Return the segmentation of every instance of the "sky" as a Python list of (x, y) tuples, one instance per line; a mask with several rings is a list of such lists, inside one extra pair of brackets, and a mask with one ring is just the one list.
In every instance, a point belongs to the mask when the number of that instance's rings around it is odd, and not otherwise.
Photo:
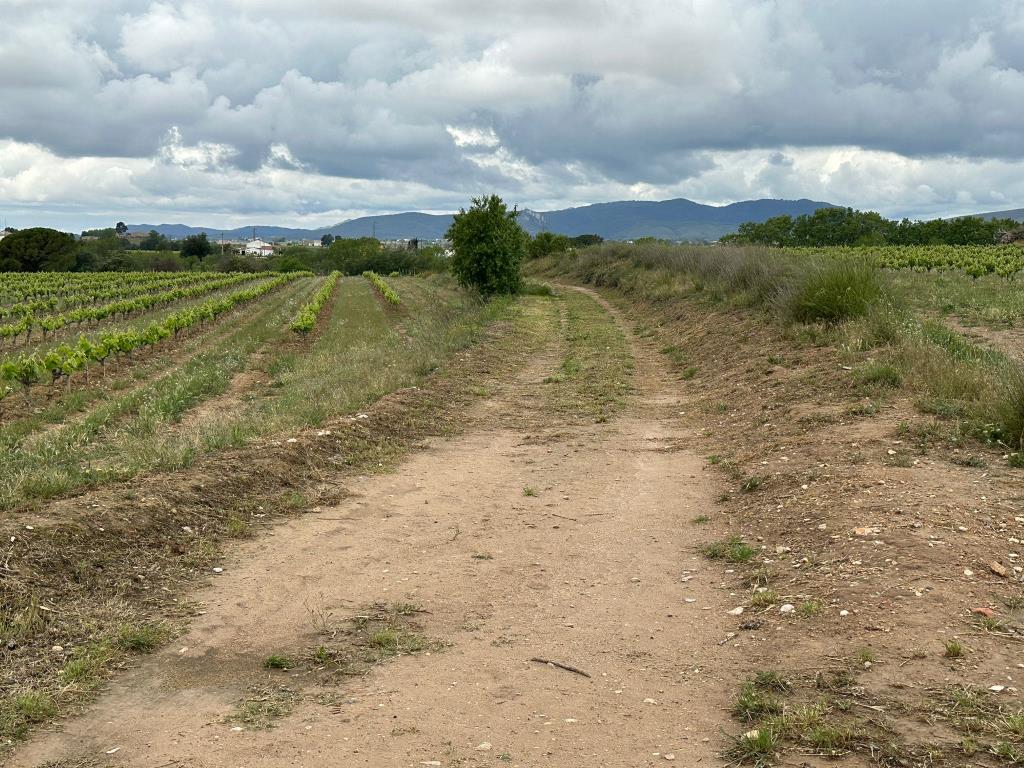
[(412, 210), (448, 212), (492, 191), (521, 207), (544, 210), (611, 200), (687, 198), (712, 205), (762, 197), (807, 198), (917, 218), (1024, 207), (1024, 0), (520, 0), (508, 4), (457, 0), (224, 0), (216, 2), (149, 2), (145, 0), (0, 0), (0, 226), (46, 225), (74, 231), (115, 222), (231, 227), (248, 224), (320, 227), (361, 215)]

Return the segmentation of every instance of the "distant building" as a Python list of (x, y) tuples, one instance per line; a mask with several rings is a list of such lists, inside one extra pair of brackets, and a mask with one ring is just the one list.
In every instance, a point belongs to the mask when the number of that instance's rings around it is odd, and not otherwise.
[(245, 243), (244, 249), (244, 253), (249, 256), (266, 257), (272, 256), (274, 252), (274, 245), (258, 239), (253, 239)]

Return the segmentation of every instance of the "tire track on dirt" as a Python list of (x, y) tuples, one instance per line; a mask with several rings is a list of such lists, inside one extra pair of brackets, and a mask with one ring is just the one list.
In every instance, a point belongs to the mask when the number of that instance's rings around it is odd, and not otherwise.
[[(345, 502), (281, 525), (270, 534), (242, 546), (217, 582), (199, 595), (205, 606), (186, 635), (117, 682), (89, 713), (24, 746), (10, 765), (23, 767), (72, 756), (101, 759), (113, 766), (281, 766), (491, 765), (499, 758), (513, 765), (590, 766), (649, 766), (672, 758), (682, 765), (714, 764), (729, 691), (722, 683), (743, 653), (725, 640), (726, 616), (717, 570), (697, 555), (693, 517), (705, 512), (716, 492), (702, 476), (702, 461), (683, 449), (689, 434), (666, 416), (676, 403), (667, 373), (631, 339), (637, 360), (637, 389), (621, 415), (605, 424), (579, 424), (542, 409), (544, 380), (564, 357), (564, 331), (516, 377), (466, 416), (474, 428), (457, 439), (433, 442), (391, 474), (355, 480)], [(351, 616), (371, 604), (401, 602), (419, 605), (424, 634), (450, 644), (444, 651), (398, 659), (334, 690), (303, 689), (294, 710), (270, 731), (233, 730), (224, 720), (249, 683), (304, 685), (287, 672), (262, 670), (259, 663), (272, 653), (305, 654), (320, 641), (305, 604), (316, 604), (322, 615)], [(586, 670), (590, 679), (531, 661), (538, 656)]]

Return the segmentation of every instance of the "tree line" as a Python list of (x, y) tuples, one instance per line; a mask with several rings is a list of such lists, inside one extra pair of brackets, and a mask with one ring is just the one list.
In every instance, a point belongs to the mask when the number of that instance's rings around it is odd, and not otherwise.
[(721, 242), (756, 244), (786, 247), (813, 247), (837, 245), (980, 245), (996, 244), (1005, 233), (1021, 229), (1021, 224), (1011, 219), (984, 219), (980, 217), (966, 217), (925, 221), (913, 221), (905, 218), (899, 221), (887, 219), (875, 212), (838, 208), (820, 208), (814, 213), (793, 217), (786, 215), (771, 218), (763, 222), (747, 222), (740, 225), (736, 233), (722, 237)]

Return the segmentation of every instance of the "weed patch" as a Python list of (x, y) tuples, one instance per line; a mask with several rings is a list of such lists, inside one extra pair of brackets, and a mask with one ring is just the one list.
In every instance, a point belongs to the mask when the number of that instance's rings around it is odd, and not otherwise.
[(739, 537), (733, 537), (727, 540), (709, 543), (701, 547), (700, 552), (709, 559), (721, 559), (731, 563), (742, 563), (747, 562), (755, 556), (756, 550)]

